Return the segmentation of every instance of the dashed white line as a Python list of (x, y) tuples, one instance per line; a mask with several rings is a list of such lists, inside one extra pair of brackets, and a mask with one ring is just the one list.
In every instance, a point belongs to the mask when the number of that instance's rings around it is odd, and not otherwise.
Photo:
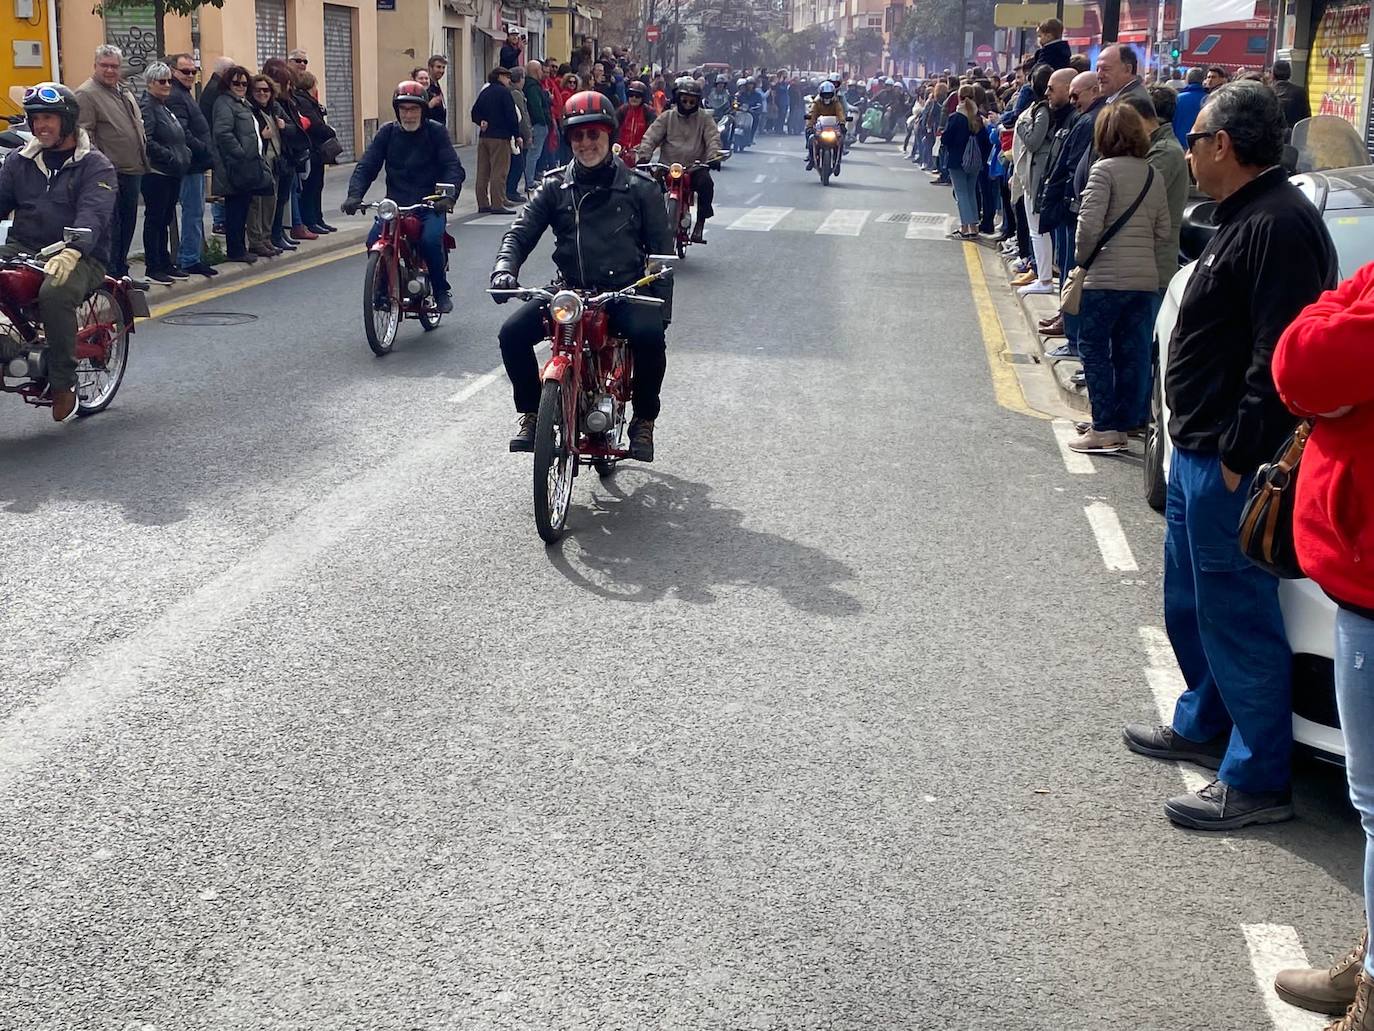
[[(1171, 726), (1177, 698), (1186, 690), (1186, 683), (1179, 668), (1166, 632), (1159, 627), (1145, 626), (1137, 629), (1147, 658), (1146, 676), (1162, 725)], [(1211, 778), (1192, 765), (1180, 764), (1179, 771), (1188, 792), (1196, 792), (1209, 783)]]
[(754, 184), (760, 184), (764, 183), (768, 181), (768, 175), (760, 173), (754, 177)]
[(758, 192), (747, 199), (744, 203), (744, 207), (750, 207), (763, 197), (763, 192)]
[(1094, 465), (1087, 455), (1070, 450), (1067, 445), (1076, 439), (1078, 435), (1072, 422), (1064, 419), (1057, 419), (1052, 421), (1052, 429), (1067, 471), (1072, 474), (1094, 474), (1096, 470)]
[(1291, 967), (1308, 967), (1308, 959), (1294, 928), (1288, 925), (1266, 924), (1244, 924), (1241, 928), (1245, 938), (1256, 980), (1261, 992), (1266, 1010), (1275, 1031), (1317, 1031), (1327, 1025), (1329, 1019), (1297, 1008), (1286, 1003), (1278, 997), (1273, 988), (1274, 978), (1280, 970)]
[(1107, 570), (1119, 572), (1138, 572), (1138, 567), (1118, 518), (1113, 508), (1101, 502), (1094, 502), (1084, 508)]
[(748, 212), (726, 227), (733, 230), (764, 232), (772, 230), (779, 222), (794, 210), (789, 207), (759, 207)]
[(830, 213), (816, 230), (816, 234), (823, 235), (859, 236), (871, 212), (867, 209), (836, 209)]

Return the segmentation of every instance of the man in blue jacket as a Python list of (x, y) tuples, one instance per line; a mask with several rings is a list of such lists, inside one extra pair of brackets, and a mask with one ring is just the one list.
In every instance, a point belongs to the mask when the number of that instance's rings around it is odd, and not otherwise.
[[(401, 206), (413, 205), (436, 193), (438, 182), (450, 183), (460, 190), (466, 175), (444, 125), (426, 118), (428, 95), (424, 86), (409, 79), (398, 84), (392, 102), (397, 121), (383, 125), (354, 169), (342, 209), (347, 214), (356, 214), (371, 184), (385, 165), (387, 197)], [(452, 312), (450, 287), (446, 276), (444, 242), (446, 216), (454, 201), (447, 199), (437, 202), (434, 211), (418, 212), (424, 223), (419, 246), (430, 275), (436, 307), (443, 313)], [(376, 221), (366, 244), (370, 248), (380, 235), (382, 222)]]
[(1172, 123), (1174, 132), (1181, 146), (1187, 151), (1186, 135), (1191, 131), (1208, 93), (1204, 85), (1205, 71), (1200, 66), (1189, 70), (1186, 77), (1186, 85), (1179, 93)]

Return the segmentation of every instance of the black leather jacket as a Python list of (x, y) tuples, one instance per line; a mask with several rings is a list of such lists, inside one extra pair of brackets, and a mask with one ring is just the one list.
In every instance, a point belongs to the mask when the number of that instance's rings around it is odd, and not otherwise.
[(589, 290), (622, 289), (643, 276), (648, 254), (671, 254), (676, 242), (668, 223), (662, 188), (651, 177), (615, 161), (608, 185), (579, 181), (573, 174), (576, 161), (547, 174), (501, 242), (494, 271), (517, 274), (547, 228), (553, 228), (555, 243), (553, 258), (566, 285)]

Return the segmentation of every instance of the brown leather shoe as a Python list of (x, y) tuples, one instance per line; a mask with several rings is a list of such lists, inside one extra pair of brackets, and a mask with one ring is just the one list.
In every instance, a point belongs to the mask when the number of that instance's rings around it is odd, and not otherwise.
[(1374, 979), (1361, 970), (1358, 978), (1355, 997), (1343, 1018), (1328, 1025), (1325, 1031), (1374, 1031)]
[(65, 423), (76, 417), (79, 405), (75, 388), (69, 388), (65, 390), (52, 391), (52, 414), (53, 420), (59, 423)]
[(1011, 280), (1011, 286), (1018, 287), (1029, 284), (1036, 281), (1038, 277), (1034, 270), (1028, 270), (1028, 271), (1016, 277)]
[(1335, 1015), (1344, 1014), (1356, 998), (1358, 981), (1366, 953), (1368, 933), (1367, 929), (1352, 950), (1328, 968), (1302, 968), (1281, 970), (1275, 978), (1275, 990), (1279, 997), (1290, 1004), (1309, 1011)]
[(1039, 330), (1041, 334), (1047, 337), (1058, 337), (1066, 335), (1064, 323), (1062, 315), (1049, 320), (1048, 323), (1042, 322), (1039, 326)]
[(292, 226), (292, 228), (289, 235), (291, 239), (300, 241), (307, 240), (314, 240), (318, 239), (318, 235), (312, 232), (303, 225)]

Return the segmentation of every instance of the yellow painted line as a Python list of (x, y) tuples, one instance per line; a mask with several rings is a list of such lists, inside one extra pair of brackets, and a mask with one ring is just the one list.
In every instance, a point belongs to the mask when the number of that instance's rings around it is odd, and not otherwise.
[(1046, 419), (1050, 417), (1034, 410), (1027, 403), (1014, 369), (1004, 357), (1008, 347), (1006, 336), (987, 285), (977, 244), (965, 241), (962, 247), (975, 307), (979, 322), (996, 400), (1001, 407), (1025, 416)]
[(343, 246), (320, 255), (293, 262), (276, 270), (247, 276), (224, 285), (196, 292), (150, 309), (150, 318), (158, 319), (184, 308), (205, 303), (246, 289), (275, 281), (287, 276), (361, 254), (362, 240), (355, 246)]

